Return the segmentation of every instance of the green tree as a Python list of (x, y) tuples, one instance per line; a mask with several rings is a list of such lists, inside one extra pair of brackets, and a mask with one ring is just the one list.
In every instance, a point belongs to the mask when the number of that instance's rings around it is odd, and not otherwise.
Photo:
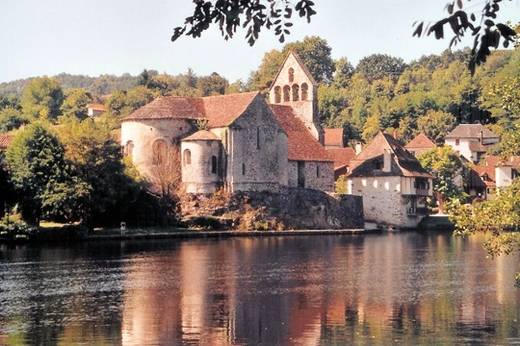
[(452, 199), (464, 199), (465, 197), (462, 187), (457, 184), (457, 178), (463, 176), (465, 167), (458, 154), (453, 151), (450, 146), (441, 146), (428, 151), (418, 156), (418, 159), (423, 167), (433, 176), (433, 190), (436, 201), (437, 200), (440, 211), (444, 212), (446, 201)]
[[(23, 217), (31, 224), (38, 225), (42, 216), (51, 217), (59, 216), (66, 218), (74, 218), (75, 215), (64, 215), (68, 211), (74, 212), (74, 204), (71, 200), (78, 201), (84, 198), (86, 191), (85, 185), (70, 176), (70, 166), (64, 157), (64, 149), (57, 137), (39, 123), (35, 123), (28, 126), (16, 136), (6, 152), (6, 161), (11, 180), (17, 192)], [(67, 210), (63, 209), (64, 204), (73, 206)], [(63, 198), (67, 200), (66, 204)]]
[(351, 77), (354, 73), (354, 69), (353, 65), (349, 62), (347, 58), (343, 57), (333, 62), (335, 63), (335, 71), (333, 81), (334, 85), (340, 88), (347, 88), (350, 82)]
[(217, 95), (221, 95), (225, 93), (229, 85), (229, 83), (226, 78), (221, 77), (218, 73), (214, 72), (210, 76), (199, 77), (197, 81), (196, 86), (201, 92), (203, 96)]
[(252, 72), (248, 82), (248, 90), (254, 90), (267, 91), (273, 81), (283, 62), (285, 57), (283, 53), (274, 49), (264, 54), (262, 61), (260, 65), (256, 71)]
[(342, 111), (346, 109), (348, 105), (348, 100), (347, 95), (345, 89), (340, 89), (332, 85), (327, 85), (323, 84), (318, 87), (318, 103), (319, 113), (321, 117), (321, 121), (328, 127), (336, 125), (337, 126), (336, 120)]
[(32, 117), (36, 119), (43, 119), (53, 121), (60, 115), (60, 110), (64, 97), (62, 89), (59, 83), (54, 79), (46, 77), (34, 78), (24, 89), (21, 100), (21, 104), (24, 114)]
[(86, 90), (81, 88), (75, 89), (70, 89), (66, 91), (65, 96), (61, 109), (63, 117), (69, 118), (74, 117), (78, 119), (85, 119), (88, 115), (87, 105), (92, 102), (93, 98)]
[(122, 159), (120, 145), (114, 141), (109, 127), (101, 121), (94, 121), (90, 118), (82, 121), (73, 120), (69, 122), (59, 130), (59, 137), (65, 148), (65, 158), (74, 165), (74, 173), (80, 181), (84, 182), (88, 188), (88, 195), (80, 209), (82, 221), (89, 225), (112, 224), (119, 222), (137, 196), (140, 190), (140, 184), (126, 174), (126, 169)]
[(23, 125), (30, 123), (21, 113), (21, 112), (15, 109), (11, 108), (7, 108), (0, 111), (0, 133), (7, 132), (17, 129)]
[(374, 54), (369, 56), (368, 56), (361, 59), (356, 67), (356, 72), (362, 74), (365, 78), (371, 82), (378, 79), (382, 79), (384, 77), (388, 77), (396, 82), (407, 66), (402, 59), (385, 54)]
[(418, 119), (417, 123), (418, 131), (423, 132), (431, 139), (437, 144), (442, 144), (446, 135), (456, 126), (456, 120), (454, 116), (449, 113), (441, 111), (429, 110), (426, 114)]
[[(450, 219), (455, 225), (456, 234), (464, 236), (468, 236), (477, 233), (484, 233), (488, 235), (487, 239), (484, 245), (490, 255), (494, 257), (503, 254), (509, 254), (520, 249), (520, 179), (515, 179), (511, 186), (501, 190), (494, 199), (471, 204), (463, 204), (458, 201), (449, 204), (449, 215)], [(520, 273), (516, 274), (516, 284), (520, 287)]]
[(379, 116), (375, 115), (369, 116), (363, 128), (362, 136), (365, 143), (369, 143), (381, 129), (380, 121)]

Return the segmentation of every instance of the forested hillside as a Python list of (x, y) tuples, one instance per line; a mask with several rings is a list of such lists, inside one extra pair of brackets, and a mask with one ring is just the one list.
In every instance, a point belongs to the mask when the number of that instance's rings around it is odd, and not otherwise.
[[(481, 122), (488, 125), (498, 134), (506, 134), (512, 130), (520, 115), (520, 49), (495, 51), (473, 77), (467, 69), (468, 50), (446, 51), (439, 55), (424, 56), (406, 64), (402, 59), (382, 54), (375, 54), (361, 59), (355, 67), (345, 57), (335, 60), (331, 56), (332, 49), (323, 38), (307, 36), (304, 40), (287, 44), (281, 51), (273, 50), (265, 54), (257, 70), (252, 72), (246, 82), (238, 81), (231, 83), (217, 73), (206, 76), (198, 76), (190, 70), (183, 74), (173, 76), (146, 69), (138, 76), (131, 75), (90, 77), (61, 74), (48, 80), (55, 84), (54, 105), (41, 113), (55, 122), (71, 116), (82, 118), (86, 116), (85, 107), (88, 102), (103, 101), (108, 109), (106, 116), (116, 120), (160, 95), (203, 96), (251, 90), (259, 90), (265, 93), (288, 52), (293, 49), (299, 54), (319, 84), (318, 97), (322, 122), (325, 127), (343, 127), (348, 140), (370, 140), (380, 129), (394, 132), (404, 143), (421, 131), (440, 143), (447, 132), (459, 123)], [(40, 79), (29, 79), (0, 84), (0, 131), (9, 131), (39, 115), (29, 106), (33, 93), (47, 93), (34, 84)]]

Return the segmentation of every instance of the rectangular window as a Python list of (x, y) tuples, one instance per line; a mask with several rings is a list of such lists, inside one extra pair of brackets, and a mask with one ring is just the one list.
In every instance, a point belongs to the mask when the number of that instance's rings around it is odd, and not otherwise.
[(458, 145), (456, 146), (460, 145), (460, 140), (459, 139), (455, 139), (455, 145)]
[(260, 128), (257, 128), (256, 139), (257, 150), (258, 149), (260, 149)]

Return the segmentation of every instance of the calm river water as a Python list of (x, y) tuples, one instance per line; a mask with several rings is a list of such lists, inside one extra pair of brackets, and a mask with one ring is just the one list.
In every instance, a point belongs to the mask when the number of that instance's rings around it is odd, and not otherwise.
[(514, 272), (520, 268), (519, 258), (514, 256), (487, 260), (479, 238), (462, 239), (453, 237), (448, 233), (395, 233), (363, 236), (320, 236), (209, 240), (118, 242), (81, 244), (74, 248), (58, 247), (0, 246), (0, 345), (69, 345), (73, 344), (98, 345), (196, 344), (209, 345), (302, 345), (361, 344), (380, 345), (403, 344), (520, 344), (520, 291), (513, 287)]

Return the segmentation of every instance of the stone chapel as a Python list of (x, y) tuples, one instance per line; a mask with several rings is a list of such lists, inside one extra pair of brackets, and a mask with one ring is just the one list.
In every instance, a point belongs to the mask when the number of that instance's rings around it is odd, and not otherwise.
[(157, 166), (163, 164), (169, 150), (176, 150), (180, 155), (180, 168), (185, 189), (189, 193), (212, 193), (221, 188), (231, 192), (242, 191), (262, 191), (279, 192), (288, 187), (307, 188), (333, 192), (334, 188), (334, 173), (333, 160), (323, 146), (323, 131), (320, 125), (317, 104), (317, 85), (310, 73), (296, 53), (292, 52), (287, 56), (270, 89), (268, 100), (258, 92), (252, 92), (204, 97), (185, 97), (169, 96), (159, 97), (123, 119), (121, 127), (121, 142), (125, 155), (129, 156), (143, 176), (152, 177)]

